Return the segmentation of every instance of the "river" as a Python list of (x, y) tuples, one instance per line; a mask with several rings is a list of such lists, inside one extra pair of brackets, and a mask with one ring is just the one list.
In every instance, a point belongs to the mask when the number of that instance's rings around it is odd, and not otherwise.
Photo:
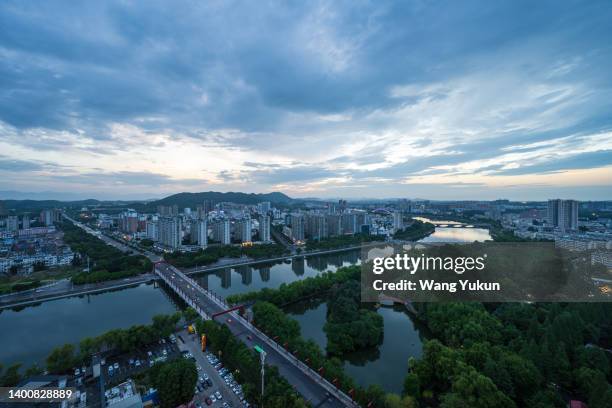
[[(126, 328), (133, 325), (150, 323), (153, 315), (171, 313), (182, 307), (181, 301), (161, 287), (151, 284), (144, 284), (139, 286), (103, 293), (44, 302), (38, 305), (0, 311), (0, 364), (7, 366), (18, 361), (27, 367), (35, 363), (44, 365), (44, 360), (52, 349), (66, 343), (78, 344), (81, 339), (98, 335), (115, 328)], [(345, 371), (361, 385), (380, 384), (386, 391), (401, 392), (409, 357), (421, 357), (423, 331), (402, 308), (382, 307), (377, 310), (384, 320), (384, 341), (379, 347), (350, 354), (344, 359)], [(339, 267), (360, 263), (360, 250), (296, 259), (288, 263), (282, 262), (222, 269), (208, 274), (194, 276), (201, 285), (224, 297), (233, 294), (262, 289), (266, 287), (275, 288), (283, 284), (313, 276), (327, 270), (335, 271)], [(287, 311), (301, 324), (303, 337), (312, 339), (325, 350), (326, 338), (323, 330), (327, 309), (325, 302), (311, 302), (307, 304), (295, 304)], [(461, 224), (450, 227), (437, 227), (434, 233), (422, 241), (428, 242), (439, 241), (463, 242), (490, 239), (487, 229), (467, 228)]]
[[(422, 343), (427, 331), (401, 307), (389, 307), (383, 306), (377, 310), (384, 320), (384, 336), (383, 343), (378, 347), (348, 354), (344, 358), (344, 369), (359, 385), (366, 386), (373, 384), (380, 384), (387, 392), (401, 393), (403, 388), (403, 382), (407, 372), (409, 358), (419, 358), (422, 354)], [(314, 340), (324, 351), (327, 343), (326, 335), (323, 329), (326, 320), (327, 306), (325, 302), (317, 301), (309, 301), (291, 305), (286, 311), (300, 323), (302, 336)], [(470, 227), (461, 223), (449, 221), (442, 221), (446, 227), (437, 226), (433, 234), (419, 241), (422, 242), (469, 242), (491, 240), (488, 229)], [(418, 218), (422, 221), (429, 222), (428, 218)]]
[[(153, 315), (173, 313), (181, 307), (183, 302), (172, 293), (154, 284), (143, 284), (138, 286), (95, 294), (67, 298), (45, 302), (31, 306), (0, 310), (0, 363), (5, 367), (14, 363), (22, 363), (23, 367), (28, 367), (36, 363), (43, 366), (45, 358), (53, 348), (68, 343), (77, 344), (83, 338), (95, 336), (116, 328), (126, 328), (133, 325), (150, 323)], [(210, 274), (194, 276), (202, 285), (224, 297), (229, 295), (268, 287), (275, 288), (284, 282), (290, 282), (312, 276), (326, 270), (335, 271), (338, 267), (360, 263), (360, 250), (306, 258), (299, 258), (289, 263), (262, 264), (219, 270)]]

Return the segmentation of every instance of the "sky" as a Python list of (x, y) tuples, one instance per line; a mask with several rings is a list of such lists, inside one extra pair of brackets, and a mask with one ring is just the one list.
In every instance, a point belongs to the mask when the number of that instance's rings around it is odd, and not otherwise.
[(182, 191), (283, 192), (292, 197), (349, 198), (494, 199), (537, 200), (551, 198), (612, 199), (612, 3), (608, 1), (279, 1), (179, 1), (29, 2), (5, 0), (0, 3), (0, 190), (88, 198), (129, 199), (155, 198)]

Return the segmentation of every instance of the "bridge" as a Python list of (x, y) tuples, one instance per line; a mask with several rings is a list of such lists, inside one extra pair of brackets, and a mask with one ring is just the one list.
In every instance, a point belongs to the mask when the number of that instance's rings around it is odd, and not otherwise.
[(324, 378), (316, 371), (306, 365), (277, 343), (260, 331), (235, 311), (227, 311), (232, 308), (222, 300), (200, 286), (192, 279), (175, 267), (165, 262), (159, 262), (154, 265), (154, 272), (162, 280), (180, 297), (204, 319), (211, 319), (222, 314), (229, 316), (224, 322), (233, 334), (237, 338), (250, 347), (257, 345), (264, 349), (266, 353), (266, 362), (277, 367), (281, 375), (313, 406), (328, 408), (351, 407), (359, 407), (350, 397)]

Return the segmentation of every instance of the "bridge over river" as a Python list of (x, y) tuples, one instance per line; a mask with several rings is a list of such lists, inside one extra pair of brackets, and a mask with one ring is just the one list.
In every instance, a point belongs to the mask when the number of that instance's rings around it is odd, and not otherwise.
[[(225, 320), (226, 325), (236, 337), (250, 347), (259, 346), (266, 351), (266, 363), (276, 366), (281, 374), (312, 406), (333, 408), (338, 407), (354, 407), (358, 406), (350, 397), (321, 376), (315, 371), (299, 360), (281, 346), (265, 335), (235, 311), (227, 313), (231, 318)], [(170, 288), (205, 319), (228, 310), (230, 306), (210, 292), (198, 285), (196, 281), (186, 275), (175, 267), (165, 262), (155, 264), (154, 271)]]

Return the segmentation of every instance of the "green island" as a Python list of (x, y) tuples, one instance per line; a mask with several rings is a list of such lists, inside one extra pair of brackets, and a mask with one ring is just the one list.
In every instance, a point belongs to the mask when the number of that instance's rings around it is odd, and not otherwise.
[(165, 255), (165, 260), (177, 267), (184, 268), (209, 265), (216, 262), (222, 258), (234, 258), (247, 257), (253, 259), (262, 259), (279, 257), (289, 254), (285, 247), (279, 244), (263, 244), (259, 245), (246, 246), (226, 245), (209, 246), (205, 249), (200, 249), (194, 252), (183, 252), (177, 251)]

